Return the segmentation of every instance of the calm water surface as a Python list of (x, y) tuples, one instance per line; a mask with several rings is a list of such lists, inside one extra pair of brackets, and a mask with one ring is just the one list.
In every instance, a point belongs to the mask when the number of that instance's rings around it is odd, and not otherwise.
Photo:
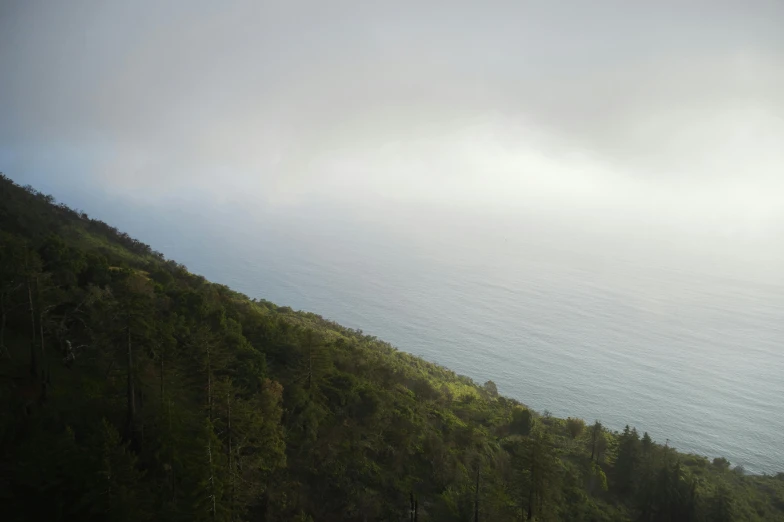
[(547, 240), (547, 236), (514, 225), (499, 233), (494, 227), (464, 228), (448, 223), (359, 223), (354, 219), (336, 223), (318, 216), (246, 218), (248, 211), (186, 211), (187, 205), (168, 205), (165, 210), (145, 210), (76, 192), (73, 203), (138, 238), (204, 276), (252, 296), (309, 311), (387, 340), (402, 349), (481, 381), (493, 379), (502, 393), (520, 400), (537, 410), (601, 421), (615, 430), (630, 424), (679, 449), (712, 457), (723, 456), (753, 472), (784, 472), (784, 265), (770, 276), (753, 273), (744, 280), (716, 275), (711, 266), (684, 265), (632, 252), (622, 256), (591, 241)]
[(436, 233), (424, 240), (387, 236), (380, 230), (350, 233), (340, 230), (256, 225), (242, 229), (157, 231), (151, 243), (192, 270), (255, 297), (317, 313), (379, 337), (403, 349), (481, 381), (493, 379), (502, 393), (516, 398), (540, 411), (547, 409), (555, 415), (599, 419), (614, 430), (629, 424), (681, 450), (711, 456), (725, 456), (748, 471), (773, 473), (784, 470), (784, 312), (784, 290), (775, 283), (753, 283), (688, 271), (651, 266), (608, 256), (567, 255), (540, 242), (505, 251), (501, 240), (494, 251), (439, 243)]

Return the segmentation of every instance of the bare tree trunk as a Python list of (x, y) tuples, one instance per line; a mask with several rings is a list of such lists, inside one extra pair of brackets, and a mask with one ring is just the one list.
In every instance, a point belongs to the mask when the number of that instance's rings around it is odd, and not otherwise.
[(539, 515), (540, 517), (543, 512), (543, 495), (540, 494), (538, 497), (538, 508), (537, 512)]
[[(177, 492), (176, 483), (177, 485), (176, 469), (174, 465), (174, 451), (171, 447), (171, 468), (172, 482), (171, 480), (172, 488), (172, 501), (175, 506), (177, 505)], [(172, 425), (171, 410), (172, 402), (171, 399), (168, 403), (168, 421), (170, 442), (173, 437), (172, 432)]]
[(602, 427), (598, 420), (597, 420), (592, 427), (591, 438), (591, 460), (594, 460), (597, 449), (599, 437), (601, 433)]
[(160, 358), (160, 393), (161, 411), (163, 411), (164, 401), (164, 383), (165, 379), (164, 370), (164, 356), (163, 351), (161, 351)]
[(208, 413), (209, 419), (211, 423), (213, 421), (212, 398), (212, 382), (211, 365), (210, 348), (208, 344), (207, 349), (207, 391)]
[(114, 367), (115, 362), (116, 361), (112, 360), (109, 365), (105, 373), (104, 380), (108, 379), (110, 374)]
[[(216, 519), (216, 500), (214, 478), (214, 471), (212, 457), (211, 447), (212, 433), (208, 433), (208, 455), (210, 471), (210, 480), (209, 478), (211, 493), (210, 495), (212, 502), (211, 512), (213, 520)], [(212, 429), (210, 423), (210, 432)]]
[(308, 379), (307, 386), (308, 390), (312, 390), (313, 370), (313, 348), (314, 347), (310, 346), (309, 351), (309, 362)]
[(23, 287), (23, 283), (19, 283), (14, 288), (5, 288), (0, 295), (0, 314), (2, 317), (0, 320), (0, 355), (5, 354), (10, 361), (11, 356), (5, 343), (5, 331), (7, 323), (7, 317), (9, 309), (15, 308), (15, 306), (11, 306), (10, 299), (14, 292)]
[(32, 290), (29, 279), (27, 284), (29, 307), (31, 322), (31, 347), (30, 374), (35, 377), (38, 377), (39, 369), (38, 357), (35, 349), (36, 347), (35, 313), (32, 295)]
[(50, 374), (50, 370), (47, 363), (45, 350), (44, 329), (44, 324), (43, 320), (44, 316), (44, 306), (40, 283), (40, 279), (36, 278), (36, 298), (38, 306), (39, 332), (40, 354), (42, 401), (46, 401), (47, 386), (51, 379)]
[(235, 491), (235, 471), (233, 466), (232, 441), (231, 409), (230, 391), (227, 391), (226, 401), (227, 399), (227, 430), (228, 452), (228, 467), (231, 477), (231, 486), (229, 504), (229, 511), (230, 515), (229, 519), (233, 520), (233, 510)]
[(5, 310), (5, 306), (4, 305), (0, 314), (0, 350), (1, 354), (6, 355), (10, 361), (11, 357), (8, 351), (4, 343), (4, 337), (6, 324), (7, 314)]
[(477, 467), (476, 476), (475, 491), (474, 522), (479, 522), (479, 498), (480, 476), (480, 470), (478, 465)]
[(128, 435), (131, 440), (135, 439), (136, 409), (135, 392), (133, 372), (133, 363), (132, 338), (130, 324), (127, 324), (127, 405), (128, 427)]
[(270, 492), (271, 486), (271, 482), (268, 478), (264, 487), (263, 504), (263, 521), (268, 521), (272, 520), (272, 496)]
[[(46, 401), (47, 385), (50, 380), (50, 377), (47, 365), (45, 352), (43, 322), (43, 313), (41, 303), (39, 302), (39, 331), (40, 333), (39, 338), (40, 344), (41, 366), (42, 377), (41, 381), (42, 393), (42, 401)], [(40, 293), (39, 295), (39, 300), (40, 302)]]

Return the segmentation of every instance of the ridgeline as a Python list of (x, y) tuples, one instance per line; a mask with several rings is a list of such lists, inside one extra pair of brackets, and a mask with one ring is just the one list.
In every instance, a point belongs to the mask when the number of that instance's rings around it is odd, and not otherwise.
[(3, 521), (358, 521), (712, 521), (784, 521), (784, 476), (749, 476), (726, 460), (682, 454), (629, 427), (618, 433), (593, 422), (541, 415), (515, 400), (500, 396), (492, 381), (480, 386), (469, 378), (400, 351), (385, 342), (314, 315), (254, 299), (208, 281), (112, 227), (0, 175), (0, 443), (0, 502)]

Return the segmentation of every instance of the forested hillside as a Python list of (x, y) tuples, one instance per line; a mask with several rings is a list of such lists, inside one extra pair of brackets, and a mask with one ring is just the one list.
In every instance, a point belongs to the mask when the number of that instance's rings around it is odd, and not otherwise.
[(629, 427), (616, 433), (595, 422), (554, 418), (499, 395), (493, 382), (482, 384), (397, 350), (384, 342), (313, 315), (251, 298), (210, 282), (110, 226), (55, 202), (52, 198), (3, 177), (0, 181), (0, 398), (0, 512), (4, 521), (112, 520), (211, 521), (479, 521), (552, 520), (579, 521), (687, 521), (784, 520), (784, 476), (748, 476), (725, 460), (682, 454)]

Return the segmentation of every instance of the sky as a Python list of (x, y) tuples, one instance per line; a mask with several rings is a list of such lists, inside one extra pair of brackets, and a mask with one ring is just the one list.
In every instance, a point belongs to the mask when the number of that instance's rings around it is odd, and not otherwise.
[(0, 0), (0, 171), (14, 179), (63, 195), (87, 193), (140, 206), (203, 205), (211, 211), (298, 213), (313, 207), (336, 209), (349, 219), (385, 221), (413, 228), (418, 219), (452, 215), (554, 221), (606, 232), (620, 242), (642, 237), (664, 237), (681, 249), (703, 244), (713, 257), (738, 253), (774, 269), (784, 258), (784, 15), (782, 1), (412, 2), (232, 1), (43, 2)]

